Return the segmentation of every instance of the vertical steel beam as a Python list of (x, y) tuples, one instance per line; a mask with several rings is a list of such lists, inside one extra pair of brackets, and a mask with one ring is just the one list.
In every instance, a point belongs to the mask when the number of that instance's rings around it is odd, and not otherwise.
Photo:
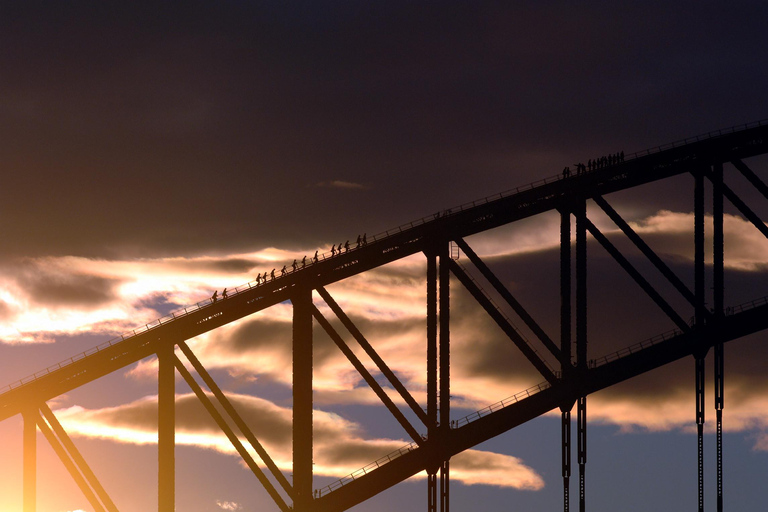
[(716, 431), (717, 511), (722, 512), (723, 508), (722, 461), (722, 422), (724, 379), (723, 344), (721, 340), (721, 329), (724, 311), (724, 242), (723, 219), (723, 164), (718, 162), (714, 165), (712, 174), (713, 196), (713, 273), (714, 333), (716, 337), (714, 349), (714, 390), (717, 427)]
[(580, 201), (575, 212), (576, 220), (576, 332), (577, 365), (581, 370), (586, 369), (587, 365), (587, 257), (586, 236), (588, 223), (586, 217), (586, 201)]
[[(577, 206), (576, 217), (576, 341), (578, 376), (582, 378), (587, 369), (587, 272), (587, 244), (586, 235), (589, 222), (586, 216), (586, 201), (582, 199)], [(577, 416), (577, 446), (579, 470), (579, 512), (585, 512), (585, 474), (586, 452), (586, 397), (582, 396), (578, 399)]]
[(428, 512), (436, 512), (438, 508), (437, 499), (437, 486), (438, 488), (436, 472), (432, 471), (434, 472), (428, 473)]
[[(701, 337), (706, 329), (704, 324), (706, 315), (704, 244), (704, 170), (694, 173), (694, 257), (695, 289), (694, 293), (696, 298), (695, 314), (696, 328), (699, 337), (698, 341), (703, 347), (704, 343)], [(705, 364), (706, 349), (700, 349), (695, 355), (696, 406), (697, 440), (698, 462), (698, 511), (703, 512), (704, 508), (703, 441), (703, 431), (705, 419), (704, 408), (704, 400)]]
[(566, 377), (572, 367), (571, 360), (571, 221), (569, 212), (561, 211), (560, 240), (560, 262), (561, 330), (561, 368), (563, 377)]
[(449, 512), (450, 499), (449, 490), (449, 460), (444, 460), (441, 466), (440, 473), (440, 512)]
[(174, 345), (169, 343), (165, 342), (157, 352), (158, 363), (158, 512), (174, 512), (175, 508), (175, 381), (174, 358)]
[[(428, 438), (434, 443), (439, 435), (437, 426), (438, 416), (438, 328), (438, 281), (437, 256), (433, 250), (427, 256), (427, 367), (427, 396)], [(438, 485), (436, 477), (437, 467), (428, 467), (428, 512), (437, 512), (438, 501), (437, 496), (437, 489)]]
[[(447, 444), (450, 433), (450, 310), (450, 260), (449, 242), (440, 245), (439, 260), (439, 424), (441, 443), (443, 445)], [(442, 460), (440, 471), (440, 512), (449, 512), (449, 460)]]
[(570, 410), (562, 410), (561, 417), (562, 460), (562, 471), (564, 496), (564, 512), (569, 512), (569, 482), (571, 470), (571, 450), (570, 446), (571, 436), (571, 431)]
[[(561, 364), (562, 378), (567, 379), (571, 377), (573, 367), (571, 361), (571, 225), (570, 212), (561, 210), (560, 243), (561, 331)], [(570, 442), (571, 433), (570, 418), (571, 404), (561, 406), (561, 445), (562, 451), (561, 455), (562, 467), (564, 512), (569, 512), (569, 488), (571, 455)]]
[(445, 434), (449, 432), (450, 418), (450, 332), (449, 328), (450, 322), (450, 261), (449, 246), (446, 242), (440, 247), (439, 264), (439, 422), (441, 431)]
[(579, 470), (579, 508), (580, 512), (585, 512), (585, 467), (587, 459), (587, 410), (586, 406), (587, 400), (585, 396), (579, 398), (577, 408), (577, 447)]
[(24, 512), (36, 512), (36, 461), (37, 445), (36, 441), (37, 433), (37, 410), (30, 409), (29, 411), (22, 414), (23, 422), (23, 508)]
[(312, 289), (299, 290), (291, 300), (293, 305), (293, 470), (294, 510), (307, 510), (311, 504), (313, 492), (313, 374)]

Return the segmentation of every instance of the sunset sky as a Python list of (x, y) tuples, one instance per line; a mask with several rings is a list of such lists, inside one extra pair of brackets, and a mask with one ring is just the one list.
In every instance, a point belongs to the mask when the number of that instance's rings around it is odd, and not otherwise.
[[(567, 2), (129, 2), (2, 2), (0, 6), (0, 233), (0, 386), (13, 382), (211, 294), (365, 233), (369, 236), (435, 212), (557, 174), (566, 166), (622, 150), (628, 154), (702, 133), (768, 118), (768, 6), (763, 2), (593, 2), (577, 7)], [(686, 359), (590, 396), (587, 507), (596, 512), (694, 509), (696, 502), (696, 451), (693, 359)], [(48, 402), (121, 511), (157, 510), (157, 359), (149, 358)], [(281, 304), (189, 341), (190, 345), (288, 476), (291, 470), (291, 305)], [(452, 459), (452, 510), (549, 511), (562, 509), (559, 413), (550, 413)], [(319, 488), (408, 443), (408, 437), (325, 334), (315, 326), (315, 488)], [(327, 288), (419, 401), (425, 404), (425, 257), (417, 254)], [(761, 333), (726, 345), (725, 446), (725, 507), (730, 510), (759, 510), (768, 469), (768, 392), (766, 336)], [(177, 378), (177, 511), (278, 510), (182, 380)], [(452, 417), (456, 419), (544, 381), (455, 279), (451, 284)], [(558, 215), (549, 213), (466, 239), (553, 338), (559, 337)], [(675, 327), (591, 238), (589, 246), (589, 357), (597, 358)], [(690, 287), (693, 281), (693, 179), (680, 177), (605, 197)], [(726, 305), (735, 305), (768, 295), (768, 241), (726, 203)], [(38, 510), (44, 512), (91, 511), (90, 506), (39, 433)], [(0, 511), (21, 511), (21, 417), (0, 421)], [(426, 482), (421, 474), (354, 508), (362, 512), (426, 510)], [(707, 386), (706, 507), (715, 509), (714, 411), (709, 361)], [(605, 216), (590, 207), (588, 216), (648, 275), (654, 272)], [(764, 220), (768, 217), (767, 203), (727, 164), (726, 180)], [(687, 320), (694, 312), (656, 276), (651, 280)], [(768, 182), (768, 156), (745, 162)], [(329, 319), (332, 314), (317, 295), (314, 301)]]

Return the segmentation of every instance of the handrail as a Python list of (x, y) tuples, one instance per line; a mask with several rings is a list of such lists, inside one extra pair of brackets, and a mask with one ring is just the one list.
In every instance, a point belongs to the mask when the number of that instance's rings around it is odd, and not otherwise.
[[(116, 344), (171, 321), (212, 305), (217, 302), (210, 298), (176, 310), (165, 316), (139, 327), (128, 333), (122, 334), (87, 350), (0, 388), (0, 395), (27, 384), (53, 372), (61, 369), (85, 357), (99, 352)], [(465, 210), (524, 192), (564, 179), (560, 173), (551, 177), (547, 177), (522, 186), (453, 207), (382, 232), (371, 236), (369, 240), (378, 242), (407, 230), (447, 216), (454, 215)], [(743, 130), (768, 125), (768, 119), (757, 121), (710, 132), (630, 154), (624, 160), (634, 159), (676, 147), (713, 138)], [(340, 250), (336, 253), (323, 252), (315, 262), (312, 257), (304, 266), (286, 268), (286, 274), (275, 275), (270, 281), (292, 274), (320, 262), (342, 254)], [(254, 280), (233, 288), (227, 296), (234, 296), (267, 283), (266, 278), (263, 282)], [(343, 254), (359, 249), (368, 244), (355, 245), (345, 250)]]
[[(589, 368), (595, 368), (605, 364), (622, 358), (659, 343), (683, 334), (682, 330), (674, 329), (657, 335), (596, 359), (592, 359), (588, 363)], [(732, 307), (726, 307), (724, 312), (726, 317), (762, 306), (768, 305), (768, 296), (745, 302)]]

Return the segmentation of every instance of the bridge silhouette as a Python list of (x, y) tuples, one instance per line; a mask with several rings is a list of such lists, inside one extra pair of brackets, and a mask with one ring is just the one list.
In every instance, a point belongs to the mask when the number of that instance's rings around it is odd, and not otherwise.
[[(726, 199), (767, 238), (768, 229), (752, 208), (723, 181), (724, 169), (741, 173), (766, 200), (768, 188), (743, 160), (768, 153), (768, 123), (760, 122), (711, 133), (631, 155), (604, 165), (586, 167), (443, 211), (315, 257), (230, 290), (226, 297), (212, 298), (180, 310), (27, 377), (0, 390), (0, 422), (21, 413), (23, 420), (23, 495), (25, 512), (36, 511), (36, 433), (39, 428), (95, 510), (119, 510), (46, 403), (50, 400), (150, 356), (158, 357), (158, 510), (165, 512), (175, 508), (175, 373), (181, 375), (281, 511), (336, 512), (346, 510), (422, 471), (427, 471), (427, 510), (448, 512), (451, 457), (550, 411), (561, 410), (564, 511), (570, 508), (569, 483), (572, 472), (571, 411), (576, 407), (579, 510), (586, 510), (587, 397), (593, 393), (691, 355), (696, 367), (696, 421), (698, 433), (698, 507), (703, 510), (704, 361), (711, 348), (715, 361), (714, 370), (717, 447), (717, 510), (722, 511), (722, 439), (724, 343), (768, 329), (768, 300), (760, 297), (746, 304), (724, 304), (723, 204)], [(293, 477), (290, 483), (185, 341), (288, 300), (293, 306)], [(408, 445), (321, 489), (313, 488), (313, 355), (313, 326), (321, 326), (412, 439)], [(426, 404), (419, 403), (327, 290), (326, 286), (418, 253), (426, 255), (426, 339), (427, 383)], [(450, 282), (459, 283), (541, 375), (543, 382), (465, 417), (451, 419), (450, 340)], [(560, 217), (560, 335), (556, 343), (467, 243), (466, 237), (547, 212), (557, 212)], [(676, 328), (615, 352), (590, 358), (587, 349), (587, 233), (622, 267)], [(605, 195), (685, 174), (692, 175), (694, 206), (694, 281), (691, 289), (606, 201)], [(693, 311), (693, 316), (677, 311), (587, 216), (587, 204), (594, 204), (609, 217)], [(398, 407), (312, 300), (313, 293), (319, 297), (376, 365), (404, 405)], [(705, 283), (705, 221), (712, 218), (712, 283)], [(713, 200), (712, 212), (705, 215), (704, 194), (707, 181)], [(524, 324), (536, 339), (530, 341), (515, 324)], [(714, 296), (711, 308), (706, 301), (708, 291)], [(419, 421), (411, 423), (401, 407)], [(514, 321), (504, 312), (514, 310)], [(500, 296), (503, 308), (492, 298)]]

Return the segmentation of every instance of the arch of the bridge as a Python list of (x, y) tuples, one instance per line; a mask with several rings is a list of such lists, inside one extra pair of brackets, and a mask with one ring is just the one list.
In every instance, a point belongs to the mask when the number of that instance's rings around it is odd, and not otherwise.
[[(40, 429), (95, 510), (118, 510), (47, 404), (48, 400), (155, 353), (158, 358), (158, 502), (160, 511), (175, 510), (174, 376), (180, 374), (281, 510), (342, 511), (419, 472), (427, 471), (429, 512), (449, 509), (449, 461), (453, 455), (558, 407), (562, 413), (562, 460), (565, 511), (569, 510), (569, 479), (571, 475), (570, 411), (577, 406), (577, 461), (579, 469), (579, 509), (585, 510), (587, 395), (683, 357), (693, 356), (695, 363), (699, 469), (699, 510), (703, 510), (704, 357), (713, 346), (717, 445), (717, 507), (722, 510), (723, 343), (768, 328), (768, 301), (726, 309), (724, 302), (723, 199), (727, 198), (740, 213), (768, 238), (768, 229), (750, 207), (723, 181), (724, 163), (738, 171), (768, 200), (768, 188), (743, 161), (768, 152), (768, 126), (760, 124), (667, 148), (528, 187), (449, 210), (361, 242), (345, 250), (318, 257), (279, 276), (270, 275), (236, 289), (225, 299), (199, 304), (42, 373), (0, 393), (0, 420), (22, 413), (24, 428), (24, 510), (35, 511), (36, 471), (36, 429)], [(293, 304), (293, 484), (289, 482), (186, 343), (191, 338), (287, 300)], [(412, 444), (363, 471), (322, 489), (313, 490), (312, 449), (312, 333), (314, 322), (321, 326), (412, 439)], [(326, 289), (327, 285), (421, 251), (426, 256), (426, 326), (427, 402), (423, 409)], [(475, 299), (546, 381), (536, 388), (461, 420), (450, 420), (450, 291), (451, 275)], [(550, 210), (560, 213), (560, 344), (553, 340), (467, 243), (465, 237)], [(588, 232), (675, 324), (675, 330), (619, 353), (599, 359), (589, 359), (587, 348), (587, 237)], [(693, 175), (695, 270), (693, 291), (686, 286), (605, 199), (606, 194), (686, 173)], [(694, 322), (688, 323), (587, 216), (587, 202), (602, 210), (694, 310)], [(375, 364), (421, 423), (413, 426), (313, 302), (315, 292)], [(712, 188), (713, 260), (713, 309), (705, 306), (704, 190), (707, 180)], [(484, 282), (536, 337), (535, 344), (524, 337), (479, 282)], [(456, 248), (464, 254), (471, 265), (460, 264)], [(258, 454), (261, 464), (254, 459), (242, 439)], [(183, 355), (198, 377), (192, 374), (178, 355)]]

